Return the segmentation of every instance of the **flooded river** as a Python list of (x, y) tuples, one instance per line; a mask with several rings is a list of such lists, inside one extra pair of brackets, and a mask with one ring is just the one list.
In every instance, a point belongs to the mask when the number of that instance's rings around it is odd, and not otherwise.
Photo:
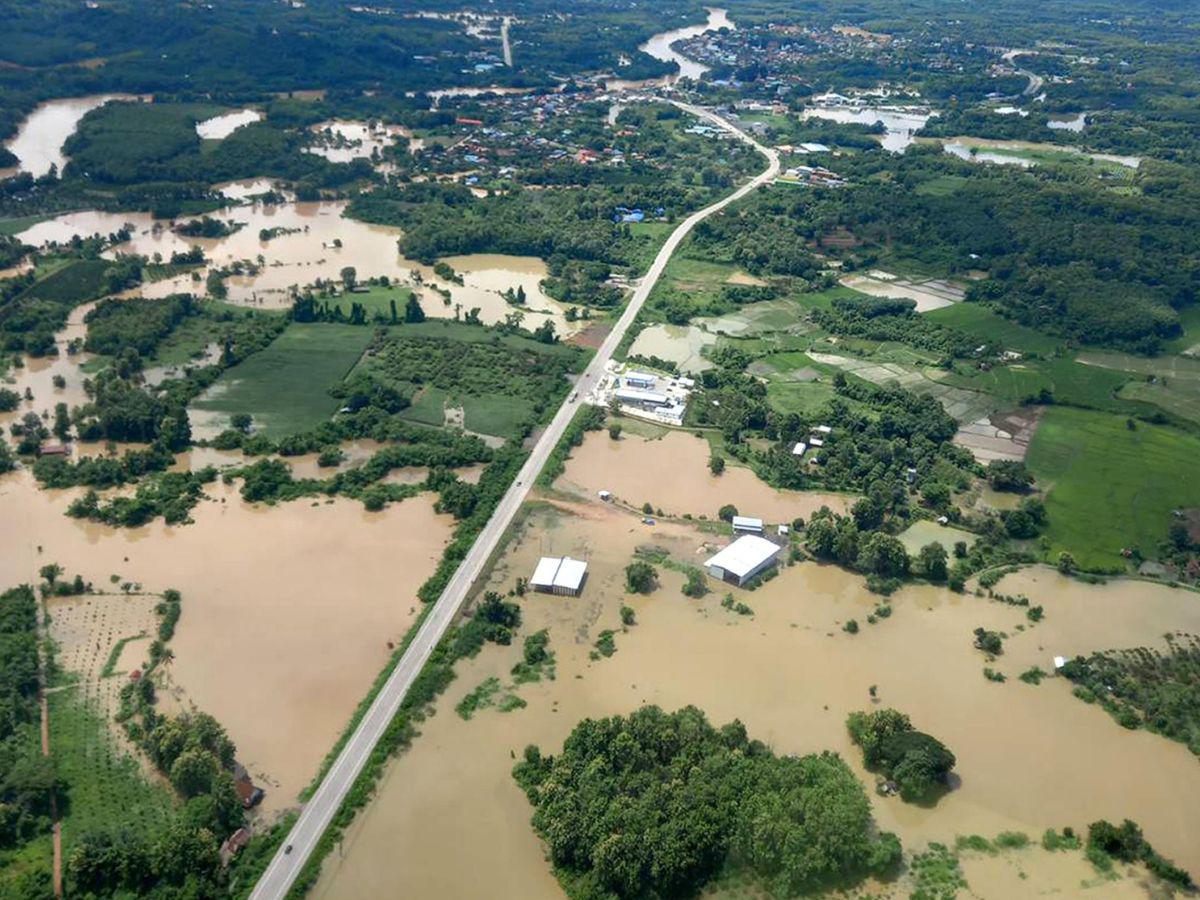
[(704, 24), (676, 29), (655, 35), (637, 49), (660, 61), (676, 63), (679, 67), (679, 75), (669, 81), (688, 78), (698, 80), (707, 71), (708, 67), (685, 56), (673, 49), (672, 44), (725, 28), (731, 30), (735, 28), (725, 9), (706, 7), (708, 18)]
[(176, 656), (166, 671), (182, 707), (192, 703), (217, 717), (237, 744), (240, 759), (269, 785), (265, 807), (269, 812), (288, 806), (310, 779), (389, 656), (389, 643), (401, 640), (418, 606), (414, 591), (434, 569), (453, 526), (451, 517), (434, 513), (431, 495), (422, 495), (373, 514), (354, 501), (300, 501), (275, 507), (245, 505), (234, 488), (217, 482), (206, 489), (211, 498), (194, 509), (192, 526), (167, 527), (161, 521), (138, 529), (116, 529), (71, 519), (63, 513), (76, 491), (39, 491), (27, 471), (0, 477), (0, 532), (6, 552), (0, 555), (0, 584), (32, 583), (40, 566), (53, 561), (107, 589), (112, 574), (156, 592), (173, 586), (184, 594), (183, 614), (171, 646)]
[(239, 128), (263, 120), (263, 114), (253, 109), (243, 109), (213, 117), (196, 124), (196, 132), (202, 139), (211, 140), (220, 140), (226, 138)]
[[(418, 288), (427, 317), (449, 318), (477, 307), (483, 322), (493, 324), (518, 309), (504, 301), (501, 292), (521, 286), (526, 290), (525, 327), (535, 328), (548, 317), (554, 321), (558, 335), (572, 335), (587, 323), (565, 321), (565, 307), (545, 295), (539, 284), (546, 274), (545, 264), (537, 258), (482, 254), (447, 259), (464, 280), (463, 286), (438, 279), (431, 268), (402, 256), (398, 250), (399, 229), (345, 218), (343, 201), (269, 205), (255, 203), (219, 213), (219, 218), (243, 225), (231, 235), (213, 239), (182, 237), (147, 213), (113, 213), (90, 211), (66, 214), (34, 225), (20, 234), (21, 239), (33, 245), (68, 241), (75, 235), (109, 234), (129, 225), (132, 238), (109, 253), (132, 252), (169, 259), (172, 253), (199, 245), (212, 265), (222, 267), (239, 261), (262, 262), (258, 274), (227, 277), (225, 282), (230, 302), (266, 309), (290, 308), (292, 289), (313, 284), (318, 279), (339, 281), (343, 267), (354, 266), (359, 281), (385, 275), (394, 281), (407, 282), (416, 271), (422, 279)], [(197, 282), (188, 274), (142, 286), (137, 292), (144, 296), (163, 297), (176, 292), (203, 292), (203, 281)], [(449, 304), (432, 286), (436, 286), (451, 293)]]
[(63, 144), (75, 131), (79, 121), (87, 113), (111, 100), (134, 100), (135, 96), (120, 94), (106, 94), (72, 98), (49, 101), (39, 105), (21, 125), (17, 135), (5, 145), (19, 160), (18, 170), (39, 177), (48, 173), (53, 165), (61, 172), (67, 161), (62, 151)]
[[(459, 665), (457, 678), (410, 751), (393, 763), (377, 795), (328, 861), (315, 895), (324, 899), (391, 895), (513, 898), (562, 896), (529, 823), (532, 811), (509, 770), (529, 742), (555, 753), (579, 719), (628, 712), (647, 702), (669, 709), (696, 703), (717, 724), (737, 718), (778, 753), (803, 754), (832, 748), (844, 757), (868, 787), (879, 827), (896, 831), (909, 851), (958, 836), (1020, 829), (1036, 841), (1045, 828), (1129, 817), (1139, 822), (1156, 848), (1194, 871), (1200, 864), (1200, 767), (1184, 746), (1148, 733), (1124, 731), (1101, 709), (1077, 701), (1062, 678), (1027, 686), (1015, 676), (1035, 663), (1049, 669), (1051, 655), (1158, 642), (1164, 630), (1200, 628), (1200, 604), (1192, 594), (1129, 581), (1089, 588), (1045, 569), (1006, 578), (1000, 588), (1024, 593), (1046, 607), (1045, 621), (1021, 633), (1023, 610), (930, 587), (907, 587), (891, 599), (892, 617), (867, 626), (865, 617), (880, 601), (855, 574), (810, 563), (794, 565), (756, 592), (737, 592), (756, 614), (741, 617), (719, 606), (726, 584), (698, 602), (682, 596), (680, 574), (660, 570), (662, 586), (647, 597), (624, 594), (622, 570), (639, 544), (651, 541), (682, 560), (702, 561), (704, 536), (669, 524), (648, 535), (635, 516), (596, 502), (536, 513), (498, 564), (491, 585), (502, 590), (530, 572), (539, 555), (567, 553), (589, 561), (589, 578), (580, 599), (528, 594), (523, 603), (523, 635), (548, 627), (557, 661), (557, 680), (512, 688), (529, 706), (507, 714), (487, 708), (465, 722), (452, 709), (467, 692), (492, 675), (511, 686), (510, 669), (520, 656), (520, 640)], [(870, 708), (873, 684), (882, 703), (907, 712), (918, 727), (942, 738), (958, 757), (958, 787), (929, 808), (877, 796), (843, 725), (849, 711)], [(990, 863), (975, 862), (977, 896), (1012, 897), (1087, 871), (1030, 850), (1019, 865), (1026, 875), (991, 873)], [(982, 677), (983, 656), (970, 645), (973, 627), (1008, 631), (1006, 653), (995, 665), (1010, 677), (997, 685)], [(616, 634), (616, 655), (593, 662), (588, 653), (600, 629), (618, 628), (621, 604), (634, 607), (638, 624)], [(862, 623), (853, 637), (840, 629), (849, 617)], [(1021, 884), (1029, 891), (1005, 894), (998, 886)], [(464, 847), (471, 847), (472, 865), (459, 864)]]
[(606, 432), (590, 432), (582, 446), (574, 449), (557, 486), (593, 498), (599, 490), (608, 490), (619, 500), (639, 509), (646, 501), (669, 516), (694, 515), (716, 519), (719, 508), (728, 503), (737, 504), (740, 514), (761, 518), (770, 523), (789, 523), (797, 517), (807, 518), (824, 504), (837, 512), (846, 512), (854, 497), (836, 494), (777, 490), (760, 481), (749, 469), (730, 464), (721, 476), (712, 475), (707, 468), (710, 452), (708, 442), (687, 432), (673, 430), (660, 439), (649, 440), (627, 433), (618, 441), (611, 440)]

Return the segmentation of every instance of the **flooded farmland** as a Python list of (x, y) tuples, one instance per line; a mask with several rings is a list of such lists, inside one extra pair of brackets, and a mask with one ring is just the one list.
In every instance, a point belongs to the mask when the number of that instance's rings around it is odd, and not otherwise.
[[(174, 705), (195, 706), (214, 715), (228, 730), (248, 768), (269, 787), (264, 809), (270, 812), (292, 805), (389, 656), (389, 646), (402, 638), (417, 608), (416, 589), (433, 570), (452, 529), (451, 517), (434, 513), (432, 498), (425, 494), (371, 514), (355, 501), (299, 501), (274, 508), (244, 504), (233, 487), (217, 482), (206, 488), (211, 498), (194, 509), (192, 526), (167, 527), (161, 521), (137, 529), (115, 529), (66, 517), (63, 513), (76, 491), (39, 491), (27, 471), (0, 477), (4, 554), (0, 556), (0, 572), (4, 585), (35, 581), (38, 567), (54, 561), (103, 589), (111, 589), (110, 578), (141, 584), (147, 592), (176, 587), (183, 595), (183, 614), (171, 645), (175, 657), (167, 670)], [(95, 604), (131, 602), (116, 596), (94, 598)]]
[(67, 161), (62, 151), (64, 142), (74, 133), (79, 122), (88, 112), (112, 100), (134, 100), (134, 96), (122, 94), (104, 94), (84, 97), (53, 100), (40, 104), (21, 125), (17, 135), (5, 145), (19, 159), (18, 170), (39, 177), (48, 173), (53, 165), (60, 173)]
[[(701, 561), (707, 536), (670, 523), (648, 534), (632, 514), (598, 503), (535, 510), (497, 565), (490, 586), (506, 590), (544, 554), (567, 553), (589, 561), (589, 578), (579, 599), (530, 594), (523, 600), (523, 635), (546, 627), (556, 656), (556, 680), (511, 687), (528, 705), (507, 714), (487, 708), (466, 722), (454, 713), (455, 703), (489, 676), (508, 684), (521, 647), (492, 648), (458, 666), (457, 677), (412, 748), (392, 764), (372, 804), (362, 813), (326, 866), (314, 895), (325, 900), (366, 896), (549, 897), (562, 895), (529, 822), (533, 810), (509, 774), (515, 759), (530, 742), (553, 754), (580, 718), (628, 713), (646, 702), (669, 709), (698, 704), (715, 724), (737, 718), (778, 753), (839, 752), (868, 787), (878, 825), (897, 832), (909, 851), (962, 835), (1022, 831), (1036, 842), (1044, 829), (1129, 816), (1164, 854), (1193, 869), (1200, 863), (1200, 768), (1186, 747), (1149, 733), (1122, 730), (1104, 711), (1073, 698), (1067, 681), (1052, 678), (1035, 687), (1014, 677), (1034, 663), (1049, 669), (1051, 655), (1158, 642), (1164, 630), (1200, 628), (1200, 604), (1192, 594), (1130, 581), (1088, 587), (1042, 569), (1007, 577), (999, 587), (1045, 605), (1046, 618), (1026, 630), (1023, 609), (926, 586), (910, 586), (891, 597), (892, 615), (849, 636), (840, 627), (850, 617), (862, 622), (881, 599), (865, 590), (861, 578), (834, 567), (798, 563), (755, 592), (735, 592), (755, 613), (741, 617), (719, 605), (725, 584), (697, 602), (680, 594), (682, 575), (660, 568), (661, 587), (649, 596), (625, 595), (622, 572), (638, 545), (651, 542), (682, 561)], [(930, 808), (876, 795), (843, 726), (848, 712), (871, 707), (870, 686), (875, 685), (882, 704), (908, 712), (916, 725), (945, 741), (958, 757), (956, 787)], [(1091, 866), (1031, 849), (1016, 857), (964, 861), (973, 895), (999, 898), (1041, 893), (1043, 888), (1082, 893)], [(1010, 679), (1000, 686), (983, 678), (984, 657), (971, 646), (973, 627), (1006, 630), (1009, 644), (997, 665)], [(617, 632), (615, 655), (593, 661), (588, 654), (600, 629), (620, 628), (619, 606), (633, 607), (637, 624)], [(889, 896), (907, 896), (911, 888), (904, 879), (880, 889)], [(1099, 883), (1097, 897), (1141, 896)], [(472, 865), (457, 864), (463, 847), (471, 847)]]
[(702, 357), (704, 349), (716, 343), (716, 336), (693, 325), (656, 324), (648, 326), (640, 332), (628, 351), (631, 356), (655, 357), (675, 363), (682, 372), (695, 374), (713, 367), (712, 363)]
[[(292, 289), (313, 284), (317, 279), (339, 281), (343, 267), (354, 266), (359, 281), (382, 275), (401, 283), (412, 283), (414, 271), (420, 276), (419, 292), (427, 317), (447, 319), (479, 307), (482, 322), (492, 325), (517, 310), (500, 296), (506, 289), (524, 286), (528, 300), (523, 312), (526, 327), (535, 328), (549, 316), (560, 336), (578, 332), (585, 322), (566, 322), (565, 307), (544, 294), (539, 285), (546, 274), (545, 263), (536, 258), (481, 254), (446, 259), (464, 279), (463, 285), (441, 281), (430, 268), (399, 254), (400, 229), (365, 223), (344, 217), (344, 202), (314, 202), (271, 205), (256, 203), (219, 213), (219, 218), (242, 225), (234, 234), (220, 238), (193, 238), (177, 235), (166, 221), (155, 220), (147, 213), (109, 213), (97, 211), (70, 213), (33, 225), (18, 236), (32, 245), (70, 241), (74, 236), (107, 235), (129, 226), (132, 239), (113, 248), (108, 254), (131, 252), (168, 259), (173, 254), (200, 245), (212, 267), (221, 267), (244, 261), (262, 265), (255, 274), (234, 275), (225, 279), (229, 302), (265, 309), (290, 308)], [(139, 287), (136, 292), (146, 297), (164, 297), (177, 292), (202, 292), (204, 282), (186, 274)], [(449, 303), (434, 287), (450, 293)]]
[(789, 523), (797, 517), (808, 517), (823, 505), (843, 514), (855, 498), (848, 495), (778, 490), (760, 481), (749, 469), (729, 465), (720, 477), (708, 471), (709, 444), (687, 432), (671, 431), (660, 439), (646, 440), (630, 433), (615, 442), (602, 432), (589, 433), (583, 445), (574, 449), (557, 487), (594, 498), (599, 490), (609, 490), (615, 498), (639, 509), (646, 502), (670, 516), (692, 515), (716, 519), (719, 508), (726, 503), (735, 503), (743, 515), (758, 517), (772, 523)]
[(211, 140), (220, 140), (226, 138), (239, 128), (263, 120), (263, 114), (253, 109), (244, 109), (213, 117), (196, 123), (196, 132), (202, 139)]

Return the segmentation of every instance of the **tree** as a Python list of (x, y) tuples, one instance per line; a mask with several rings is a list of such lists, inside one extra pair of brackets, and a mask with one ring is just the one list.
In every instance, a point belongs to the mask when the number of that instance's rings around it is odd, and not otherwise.
[(865, 571), (885, 577), (905, 577), (909, 570), (909, 558), (904, 546), (896, 537), (878, 532), (874, 532), (867, 537), (858, 554), (858, 566)]
[(738, 515), (738, 508), (732, 504), (725, 504), (719, 509), (718, 514), (719, 519), (728, 522), (732, 522), (733, 518)]
[(948, 576), (947, 560), (948, 556), (943, 546), (936, 542), (931, 542), (920, 549), (918, 557), (920, 568), (926, 579), (935, 582), (944, 582)]
[(805, 532), (805, 542), (810, 551), (820, 559), (830, 559), (835, 556), (838, 533), (837, 527), (831, 518), (826, 517), (812, 519)]
[(187, 799), (210, 791), (218, 769), (217, 762), (214, 756), (206, 750), (198, 748), (192, 748), (184, 751), (176, 758), (170, 769), (170, 779), (175, 788)]
[(415, 293), (409, 295), (405, 308), (404, 322), (412, 324), (424, 322), (426, 317), (420, 302)]
[(243, 433), (248, 433), (252, 425), (252, 417), (249, 413), (241, 412), (232, 415), (230, 420), (231, 425), (234, 429)]
[(988, 630), (978, 626), (974, 631), (974, 646), (979, 649), (993, 656), (1001, 655), (1003, 651), (1003, 638), (1000, 633)]
[(354, 291), (357, 283), (357, 275), (356, 268), (352, 266), (346, 266), (341, 269), (340, 273), (342, 282), (345, 290), (349, 292)]
[(1058, 571), (1064, 574), (1071, 574), (1076, 570), (1077, 564), (1075, 559), (1072, 554), (1066, 551), (1061, 551), (1058, 557), (1057, 564)]
[(704, 596), (708, 591), (703, 573), (698, 569), (693, 568), (688, 570), (686, 581), (682, 588), (682, 593), (687, 596), (694, 598), (699, 598)]
[(622, 425), (618, 422), (613, 422), (608, 427), (608, 432), (611, 439), (615, 441), (619, 439), (622, 431)]
[(999, 491), (1016, 492), (1024, 492), (1032, 485), (1034, 480), (1023, 462), (1015, 460), (993, 460), (987, 466), (985, 472), (986, 477), (992, 488)]
[(945, 782), (956, 761), (954, 755), (936, 738), (914, 729), (908, 716), (893, 709), (882, 709), (870, 713), (852, 712), (846, 721), (853, 742), (863, 750), (864, 764), (867, 768), (881, 771), (899, 787), (902, 798), (909, 802), (924, 799)]
[(653, 566), (644, 561), (636, 560), (626, 567), (625, 572), (626, 590), (630, 593), (650, 593), (656, 586), (658, 573)]
[(927, 505), (933, 509), (941, 511), (949, 508), (952, 496), (950, 487), (940, 482), (930, 482), (922, 488), (922, 498)]
[(710, 472), (714, 475), (720, 475), (725, 471), (726, 463), (724, 457), (717, 455), (712, 455), (709, 460), (709, 466)]

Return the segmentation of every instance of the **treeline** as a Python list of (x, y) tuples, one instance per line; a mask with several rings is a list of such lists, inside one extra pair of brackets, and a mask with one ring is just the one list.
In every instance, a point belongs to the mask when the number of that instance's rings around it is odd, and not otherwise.
[[(0, 854), (15, 851), (36, 838), (50, 832), (52, 803), (65, 800), (53, 760), (42, 755), (39, 733), (37, 607), (36, 595), (29, 585), (22, 585), (0, 593)], [(0, 893), (17, 897), (49, 896), (50, 892), (50, 875), (48, 867), (44, 870), (33, 868), (25, 875), (0, 875)]]

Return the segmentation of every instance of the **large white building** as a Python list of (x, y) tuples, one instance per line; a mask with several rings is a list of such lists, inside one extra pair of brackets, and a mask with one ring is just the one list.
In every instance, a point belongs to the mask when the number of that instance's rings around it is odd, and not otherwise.
[(587, 565), (585, 561), (575, 560), (569, 557), (542, 557), (538, 564), (528, 584), (537, 591), (562, 595), (577, 596), (580, 592), (586, 576)]
[(740, 537), (708, 560), (705, 565), (708, 572), (714, 578), (740, 586), (766, 570), (776, 563), (781, 547), (766, 538), (751, 534), (747, 534)]

